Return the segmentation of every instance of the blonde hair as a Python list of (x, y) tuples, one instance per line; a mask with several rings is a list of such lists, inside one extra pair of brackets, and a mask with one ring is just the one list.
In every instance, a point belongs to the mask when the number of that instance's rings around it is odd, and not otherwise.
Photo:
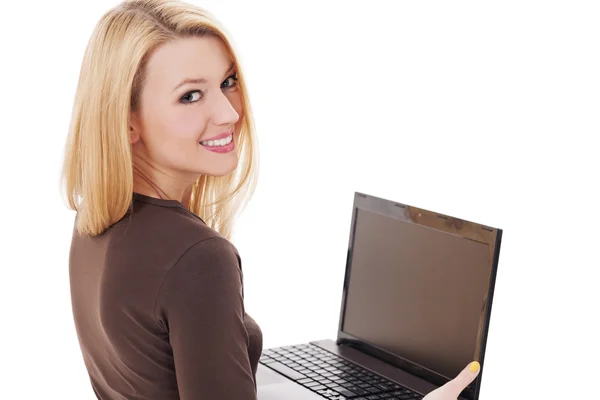
[(104, 14), (96, 26), (86, 49), (82, 64), (65, 151), (62, 178), (63, 189), (71, 209), (77, 211), (76, 228), (80, 234), (95, 236), (101, 234), (113, 224), (125, 216), (131, 204), (133, 195), (133, 177), (131, 148), (128, 132), (129, 114), (138, 106), (140, 90), (144, 82), (145, 66), (151, 51), (163, 43), (180, 38), (194, 36), (216, 36), (222, 40), (237, 67), (238, 84), (241, 94), (244, 112), (237, 152), (239, 160), (238, 167), (233, 173), (220, 177), (201, 175), (194, 184), (188, 209), (226, 238), (231, 239), (235, 218), (247, 204), (254, 192), (258, 173), (258, 153), (253, 118), (243, 73), (226, 31), (214, 17), (205, 10), (178, 0), (126, 0)]

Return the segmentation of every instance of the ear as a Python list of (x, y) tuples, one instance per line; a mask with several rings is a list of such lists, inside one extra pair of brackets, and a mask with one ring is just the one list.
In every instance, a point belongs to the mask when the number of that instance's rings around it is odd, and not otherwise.
[(131, 112), (130, 114), (128, 127), (128, 131), (130, 142), (132, 145), (136, 143), (140, 140), (141, 136), (141, 125), (137, 113)]

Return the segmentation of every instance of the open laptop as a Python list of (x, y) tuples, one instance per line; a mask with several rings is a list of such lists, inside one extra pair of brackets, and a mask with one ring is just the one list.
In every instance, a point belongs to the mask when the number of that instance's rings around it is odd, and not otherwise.
[(474, 359), (480, 362), (481, 370), (477, 378), (461, 394), (461, 399), (477, 400), (485, 366), (484, 357), (502, 234), (502, 230), (373, 196), (355, 192), (337, 340), (323, 340), (297, 345), (267, 349), (263, 351), (257, 374), (258, 400), (282, 399), (361, 399), (418, 399), (452, 379)]

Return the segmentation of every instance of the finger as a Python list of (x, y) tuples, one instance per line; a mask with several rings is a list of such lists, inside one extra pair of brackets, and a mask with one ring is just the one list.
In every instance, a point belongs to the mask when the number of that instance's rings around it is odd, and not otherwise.
[(479, 373), (480, 369), (480, 365), (477, 361), (473, 361), (458, 374), (453, 380), (449, 381), (446, 385), (455, 397), (458, 397), (461, 392), (476, 378)]

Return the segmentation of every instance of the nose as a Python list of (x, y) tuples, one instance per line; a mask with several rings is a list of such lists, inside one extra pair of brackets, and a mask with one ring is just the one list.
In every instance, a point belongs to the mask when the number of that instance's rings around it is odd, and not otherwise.
[(239, 119), (239, 115), (233, 106), (230, 101), (224, 93), (221, 92), (214, 97), (212, 112), (212, 120), (215, 125), (232, 125), (236, 123)]

